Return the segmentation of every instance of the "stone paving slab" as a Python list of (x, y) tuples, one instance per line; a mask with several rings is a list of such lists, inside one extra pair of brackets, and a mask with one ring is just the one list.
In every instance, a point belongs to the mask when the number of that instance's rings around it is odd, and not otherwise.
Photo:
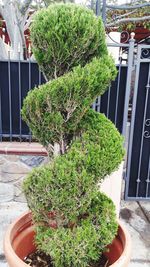
[(142, 202), (138, 202), (140, 207), (143, 211), (145, 215), (146, 216), (148, 221), (150, 222), (150, 201), (140, 201)]
[[(3, 237), (6, 229), (9, 224), (15, 219), (28, 209), (25, 200), (24, 196), (22, 192), (22, 182), (26, 176), (29, 171), (40, 164), (44, 164), (47, 162), (47, 158), (42, 156), (42, 155), (38, 157), (33, 155), (29, 156), (7, 155), (0, 155), (0, 267), (8, 267), (4, 257), (3, 250)], [(131, 235), (132, 241), (132, 251), (131, 262), (128, 267), (150, 267), (150, 202), (140, 202), (140, 203), (133, 201), (134, 202), (121, 201), (121, 211), (120, 215), (121, 219), (124, 223), (129, 231)]]
[(0, 181), (0, 203), (5, 202), (7, 202), (13, 200), (14, 196), (14, 186), (11, 184), (1, 183)]
[(0, 267), (7, 267), (7, 264), (5, 260), (3, 249), (3, 238), (8, 225), (12, 222), (19, 216), (28, 209), (25, 198), (22, 192), (22, 183), (27, 174), (31, 171), (32, 168), (37, 166), (42, 163), (45, 164), (47, 157), (40, 156), (36, 156), (30, 155), (32, 156), (4, 155), (0, 155)]
[(133, 227), (124, 222), (126, 227), (128, 230), (131, 236), (132, 243), (132, 247), (131, 260), (133, 260), (133, 262), (137, 262), (140, 261), (144, 262), (145, 261), (150, 260), (150, 254), (149, 256), (150, 252), (149, 253), (150, 249), (150, 248), (148, 248), (145, 244), (144, 240), (141, 239), (141, 235), (134, 229), (133, 228)]
[[(12, 202), (8, 202), (6, 203), (0, 203), (0, 258), (3, 257), (3, 240), (4, 234), (9, 224), (13, 222), (14, 220), (15, 219), (28, 209), (26, 203)], [(0, 263), (0, 267), (1, 267), (1, 261)]]
[(19, 162), (12, 162), (8, 161), (1, 166), (0, 179), (1, 182), (6, 183), (13, 182), (20, 179), (30, 172), (31, 170), (32, 169), (28, 167), (28, 166), (23, 163)]
[[(150, 267), (150, 223), (145, 215), (145, 214), (138, 203), (134, 201), (132, 202), (122, 201), (121, 206), (121, 210), (120, 214), (121, 218), (123, 221), (131, 236), (132, 244), (132, 249), (131, 262), (128, 267)], [(150, 208), (150, 202), (148, 203), (147, 201), (147, 209)]]

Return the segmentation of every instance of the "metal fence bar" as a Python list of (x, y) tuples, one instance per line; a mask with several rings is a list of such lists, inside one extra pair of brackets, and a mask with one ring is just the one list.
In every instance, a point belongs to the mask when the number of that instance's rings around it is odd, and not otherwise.
[(110, 47), (119, 47), (124, 48), (122, 47), (127, 48), (130, 46), (129, 44), (119, 43), (107, 43), (107, 46)]
[(97, 99), (97, 112), (100, 112), (101, 104), (101, 97), (100, 95)]
[(100, 112), (101, 106), (101, 96), (99, 96), (98, 99), (98, 112)]
[(20, 53), (19, 51), (19, 56), (18, 67), (19, 69), (18, 70), (18, 74), (19, 78), (18, 76), (19, 80), (19, 124), (20, 138), (20, 143), (22, 139), (22, 126), (21, 111), (21, 100), (22, 96), (21, 91), (21, 70), (20, 57)]
[(110, 101), (110, 92), (111, 86), (109, 86), (108, 92), (107, 105), (107, 114), (106, 112), (107, 116), (108, 117), (109, 117), (109, 113)]
[(94, 2), (96, 1), (92, 0), (91, 1), (90, 7), (93, 11), (94, 7)]
[[(28, 60), (25, 60), (21, 59), (21, 63), (24, 63), (29, 64), (29, 59), (30, 59), (31, 63), (33, 64), (37, 64), (37, 62), (33, 59), (32, 58), (28, 58)], [(13, 63), (18, 63), (18, 59), (11, 59), (8, 55), (8, 58), (10, 58), (10, 62)], [(0, 62), (6, 62), (7, 64), (8, 60), (8, 59), (0, 59)], [(8, 50), (8, 52), (9, 52), (9, 51)]]
[(150, 201), (150, 197), (144, 198), (146, 197), (136, 197), (138, 198), (132, 197), (128, 197), (124, 200), (132, 201), (136, 201), (134, 200), (139, 201)]
[(106, 0), (103, 0), (102, 13), (102, 19), (105, 26), (106, 23)]
[(96, 3), (96, 14), (97, 16), (101, 16), (101, 0), (97, 0)]
[(96, 110), (96, 100), (92, 105), (92, 109), (95, 110)]
[[(30, 92), (31, 88), (31, 61), (29, 57), (29, 88), (28, 88)], [(32, 140), (32, 134), (30, 128), (29, 130), (29, 140), (30, 144)]]
[(149, 159), (148, 170), (148, 175), (146, 181), (146, 199), (148, 196), (148, 194), (150, 182), (150, 157), (149, 155)]
[(40, 69), (39, 70), (39, 85), (41, 85), (42, 77), (42, 75)]
[[(12, 138), (19, 138), (20, 139), (20, 134), (12, 134)], [(26, 135), (27, 134), (22, 134), (22, 136), (21, 134), (22, 138), (29, 139), (29, 135), (28, 134)], [(10, 135), (8, 134), (3, 134), (2, 137), (5, 138), (10, 138)]]
[[(128, 153), (127, 166), (126, 175), (125, 192), (125, 200), (129, 199), (128, 194), (129, 184), (130, 180), (129, 182), (130, 173), (131, 169), (130, 170), (131, 164), (132, 151), (133, 141), (134, 128), (135, 120), (136, 107), (137, 97), (138, 87), (138, 83), (140, 68), (140, 64), (137, 64), (136, 67), (136, 75), (135, 79), (134, 92), (132, 108), (131, 124), (130, 129), (130, 135), (128, 145)], [(139, 45), (137, 55), (138, 55), (137, 59), (138, 63), (140, 61), (141, 49)], [(126, 128), (124, 125), (124, 132)]]
[(133, 66), (134, 52), (134, 47), (135, 41), (134, 36), (131, 36), (131, 40), (130, 38), (129, 43), (128, 60), (128, 67), (127, 74), (126, 89), (125, 100), (124, 109), (123, 124), (123, 128), (122, 132), (125, 137), (126, 135), (126, 131), (128, 116), (128, 109), (129, 105), (130, 91), (131, 86), (132, 70)]
[(121, 65), (122, 59), (120, 56), (119, 65), (118, 79), (117, 84), (117, 94), (116, 98), (115, 113), (115, 127), (117, 123), (118, 106), (119, 96), (120, 83), (121, 73)]
[(0, 88), (0, 143), (2, 140), (2, 107), (1, 94), (1, 86)]
[(10, 51), (8, 51), (8, 79), (9, 93), (9, 122), (10, 136), (10, 141), (12, 141), (12, 110), (11, 95), (11, 90), (12, 92), (11, 85), (11, 69), (10, 65), (11, 67), (10, 63), (11, 65), (10, 60)]

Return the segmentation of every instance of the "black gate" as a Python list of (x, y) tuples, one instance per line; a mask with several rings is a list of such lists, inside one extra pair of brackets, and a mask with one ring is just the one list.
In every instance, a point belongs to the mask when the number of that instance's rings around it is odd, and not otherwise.
[(127, 161), (126, 187), (125, 194), (125, 199), (150, 200), (150, 45), (139, 45), (138, 47), (137, 58), (135, 62), (135, 78), (134, 93), (132, 109), (132, 115), (129, 140), (129, 145)]

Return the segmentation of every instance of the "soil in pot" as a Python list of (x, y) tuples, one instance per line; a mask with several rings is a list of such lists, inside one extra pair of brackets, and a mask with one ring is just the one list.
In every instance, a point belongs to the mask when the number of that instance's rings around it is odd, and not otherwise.
[[(24, 259), (25, 263), (32, 267), (54, 267), (51, 260), (51, 257), (46, 255), (46, 254), (42, 252), (37, 250), (37, 251), (34, 252), (30, 254)], [(99, 259), (100, 260), (90, 266), (91, 267), (109, 267), (107, 258), (104, 255)]]

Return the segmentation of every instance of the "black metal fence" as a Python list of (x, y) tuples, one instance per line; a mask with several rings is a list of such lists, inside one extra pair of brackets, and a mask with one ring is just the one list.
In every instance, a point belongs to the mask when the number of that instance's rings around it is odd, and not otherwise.
[[(32, 135), (28, 127), (21, 117), (21, 109), (23, 104), (23, 100), (26, 96), (29, 90), (31, 90), (35, 87), (45, 82), (45, 80), (36, 62), (30, 59), (26, 61), (22, 61), (20, 60), (16, 61), (10, 60), (9, 56), (7, 61), (0, 61), (0, 141), (7, 140), (11, 141), (15, 140), (26, 141), (24, 140), (32, 141)], [(125, 127), (127, 119), (128, 107), (129, 94), (128, 93), (130, 89), (130, 72), (132, 63), (128, 56), (133, 57), (133, 40), (127, 44), (111, 44), (107, 46), (111, 48), (111, 52), (115, 47), (118, 47), (118, 51), (116, 56), (117, 60), (117, 64), (118, 74), (115, 81), (111, 85), (103, 96), (98, 98), (94, 104), (93, 103), (93, 108), (97, 111), (105, 114), (116, 126), (121, 133), (125, 134)], [(123, 49), (127, 56), (126, 61), (123, 61), (122, 54)], [(130, 54), (132, 51), (132, 56)], [(119, 53), (121, 50), (121, 54)]]
[(18, 139), (21, 141), (26, 140), (30, 140), (31, 142), (32, 137), (28, 127), (21, 117), (21, 111), (23, 100), (26, 96), (29, 90), (33, 89), (36, 86), (41, 84), (45, 82), (44, 78), (42, 74), (39, 70), (37, 63), (29, 61), (1, 61), (0, 64), (0, 141), (4, 140), (9, 139), (10, 141)]
[[(45, 82), (44, 78), (42, 74), (39, 70), (37, 63), (30, 61), (1, 61), (0, 64), (0, 140), (6, 140), (6, 139), (11, 141), (16, 140), (21, 140), (19, 141), (27, 140), (31, 141), (32, 137), (31, 133), (25, 122), (21, 119), (21, 111), (23, 100), (26, 96), (29, 90), (31, 90), (35, 87)], [(99, 97), (93, 105), (94, 109), (104, 114), (114, 122), (120, 132), (122, 132), (124, 107), (126, 85), (127, 75), (127, 65), (122, 65), (120, 60), (120, 64), (117, 66), (118, 72), (117, 79), (113, 82), (108, 90), (101, 98)]]
[[(129, 138), (128, 140), (128, 147), (126, 167), (126, 182), (125, 199), (150, 200), (150, 117), (150, 46), (140, 45), (135, 49), (134, 39), (130, 39), (129, 44), (109, 44), (111, 51), (114, 47), (118, 47), (121, 52), (120, 57), (118, 54), (119, 61), (117, 65), (118, 73), (116, 79), (107, 90), (103, 96), (97, 98), (92, 107), (97, 111), (103, 113), (115, 124), (119, 131), (125, 135), (127, 127), (128, 114), (129, 108), (129, 102), (133, 97), (132, 108), (132, 113)], [(5, 140), (32, 141), (32, 135), (29, 129), (21, 117), (21, 109), (23, 101), (29, 90), (45, 82), (44, 78), (36, 63), (30, 60), (28, 61), (8, 61), (0, 61), (0, 139), (1, 141)], [(123, 60), (123, 54), (126, 55), (125, 60)]]
[(93, 108), (97, 111), (105, 114), (116, 126), (120, 132), (121, 133), (123, 133), (123, 120), (125, 104), (126, 80), (127, 82), (127, 65), (122, 65), (120, 61), (120, 65), (117, 66), (118, 74), (115, 81), (111, 83), (111, 85), (106, 92), (102, 96), (97, 99), (93, 106)]

